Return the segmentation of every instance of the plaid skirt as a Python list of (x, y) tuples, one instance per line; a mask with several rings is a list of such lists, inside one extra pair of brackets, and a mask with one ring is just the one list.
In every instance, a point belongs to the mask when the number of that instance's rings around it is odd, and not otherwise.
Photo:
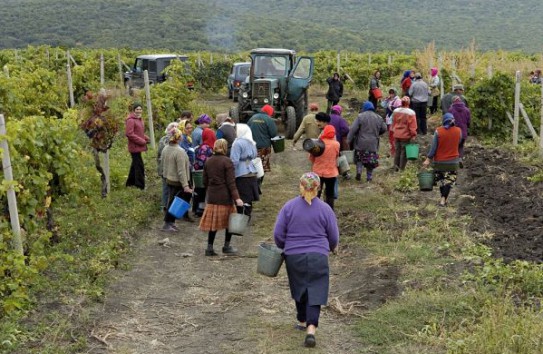
[(258, 158), (259, 157), (260, 157), (262, 161), (263, 167), (264, 172), (269, 172), (271, 171), (270, 162), (270, 157), (272, 149), (271, 147), (266, 147), (268, 148), (263, 148), (257, 149)]
[(237, 213), (235, 205), (226, 205), (206, 204), (202, 217), (200, 221), (199, 228), (202, 231), (216, 231), (220, 230), (227, 229), (229, 224), (229, 217), (231, 213)]

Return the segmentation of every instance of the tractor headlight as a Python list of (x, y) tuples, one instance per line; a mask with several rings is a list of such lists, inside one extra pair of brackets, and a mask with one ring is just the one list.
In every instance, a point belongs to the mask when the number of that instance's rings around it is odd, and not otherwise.
[(277, 100), (279, 97), (279, 93), (275, 92), (277, 93), (274, 93), (273, 98)]
[(269, 103), (269, 100), (266, 98), (264, 98), (263, 102), (267, 104)]
[(258, 104), (258, 99), (254, 99), (253, 102), (255, 105)]
[(248, 93), (247, 92), (243, 92), (242, 95), (242, 97), (246, 99), (247, 97), (248, 99)]

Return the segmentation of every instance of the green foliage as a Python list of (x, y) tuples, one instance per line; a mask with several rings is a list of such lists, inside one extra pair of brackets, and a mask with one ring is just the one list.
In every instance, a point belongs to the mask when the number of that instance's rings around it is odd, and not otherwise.
[(417, 168), (414, 164), (408, 163), (405, 170), (401, 172), (401, 173), (395, 186), (395, 190), (402, 192), (410, 192), (415, 191), (418, 187)]
[(228, 77), (232, 64), (233, 63), (229, 61), (222, 60), (220, 61), (215, 61), (211, 64), (203, 66), (197, 69), (194, 74), (194, 78), (201, 88), (212, 91), (216, 92), (222, 88), (226, 86), (226, 78)]

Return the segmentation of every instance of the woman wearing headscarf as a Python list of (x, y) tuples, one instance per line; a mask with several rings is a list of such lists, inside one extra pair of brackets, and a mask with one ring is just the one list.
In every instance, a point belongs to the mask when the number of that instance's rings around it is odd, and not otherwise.
[(373, 171), (379, 164), (379, 136), (385, 133), (387, 130), (386, 124), (380, 116), (375, 113), (375, 108), (371, 102), (365, 101), (362, 107), (362, 111), (355, 120), (352, 125), (349, 132), (348, 139), (349, 144), (354, 143), (356, 168), (357, 172), (356, 177), (357, 182), (361, 180), (362, 167), (366, 167), (366, 179), (368, 182), (372, 181), (372, 175)]
[(454, 116), (450, 113), (445, 113), (442, 118), (442, 126), (438, 127), (435, 131), (430, 149), (426, 159), (423, 164), (426, 167), (432, 164), (435, 176), (435, 181), (440, 187), (440, 192), (441, 196), (439, 206), (443, 207), (447, 205), (447, 201), (452, 187), (456, 182), (460, 160), (459, 147), (462, 142), (462, 130), (458, 127), (454, 126)]
[(180, 140), (179, 145), (184, 149), (188, 156), (191, 166), (191, 171), (193, 171), (193, 165), (195, 161), (195, 151), (192, 144), (192, 137), (191, 137), (193, 129), (193, 123), (188, 120), (182, 120), (179, 124), (178, 129), (182, 131), (182, 136)]
[(407, 95), (401, 98), (401, 107), (394, 110), (392, 118), (392, 129), (395, 141), (395, 148), (396, 150), (394, 158), (394, 166), (396, 170), (404, 170), (407, 163), (407, 158), (405, 146), (409, 143), (415, 141), (417, 134), (417, 121), (415, 112), (409, 108), (410, 104), (410, 99)]
[(236, 249), (230, 245), (232, 234), (228, 232), (229, 215), (236, 212), (234, 204), (239, 207), (243, 207), (243, 201), (241, 200), (236, 186), (233, 163), (226, 155), (228, 145), (225, 139), (220, 139), (215, 142), (212, 156), (206, 161), (204, 168), (203, 177), (204, 186), (207, 188), (207, 201), (203, 215), (199, 225), (200, 230), (208, 232), (208, 238), (207, 247), (205, 251), (205, 256), (216, 256), (217, 254), (213, 247), (216, 234), (218, 230), (225, 230), (225, 240), (222, 252), (227, 255), (232, 255), (237, 253)]
[(430, 91), (430, 93), (432, 97), (432, 99), (430, 103), (430, 114), (434, 114), (437, 112), (438, 106), (438, 98), (440, 94), (440, 79), (438, 75), (438, 68), (436, 67), (432, 67), (430, 71), (431, 77), (429, 85)]
[(349, 150), (349, 146), (347, 143), (347, 136), (349, 132), (349, 126), (346, 120), (342, 116), (343, 107), (339, 105), (335, 105), (331, 107), (330, 120), (329, 124), (335, 127), (336, 135), (336, 139), (340, 144), (340, 150)]
[(246, 215), (251, 215), (252, 209), (252, 203), (259, 200), (259, 192), (257, 174), (256, 168), (252, 162), (257, 156), (256, 142), (252, 139), (252, 133), (250, 128), (247, 124), (238, 123), (236, 126), (237, 136), (232, 146), (230, 157), (233, 163), (236, 181), (236, 186), (238, 190), (240, 197), (245, 203), (243, 207), (238, 207), (238, 213), (243, 213)]
[[(188, 156), (185, 151), (179, 145), (182, 133), (176, 126), (168, 131), (169, 142), (167, 146), (163, 149), (162, 154), (163, 174), (167, 182), (169, 194), (168, 207), (165, 212), (164, 224), (161, 231), (172, 232), (179, 231), (175, 224), (175, 217), (168, 212), (169, 208), (173, 202), (176, 196), (190, 203), (192, 192), (190, 177), (190, 164)], [(187, 210), (183, 218), (188, 221), (193, 221)]]
[(411, 70), (404, 71), (401, 81), (402, 95), (403, 96), (408, 96), (409, 92), (409, 88), (410, 88), (412, 83), (412, 79), (414, 74)]
[[(196, 148), (195, 153), (195, 158), (193, 166), (194, 171), (203, 171), (206, 162), (208, 158), (212, 156), (213, 152), (213, 147), (216, 141), (215, 133), (210, 128), (204, 127), (202, 134), (202, 141), (200, 145)], [(193, 209), (194, 214), (198, 217), (202, 215), (203, 211), (203, 205), (206, 200), (206, 189), (201, 187), (197, 187), (194, 192)]]
[(161, 177), (162, 183), (162, 195), (161, 204), (163, 211), (167, 211), (166, 210), (168, 203), (168, 199), (169, 191), (166, 179), (163, 174), (162, 153), (163, 149), (168, 145), (170, 137), (168, 133), (171, 129), (179, 127), (177, 122), (170, 122), (165, 130), (165, 135), (160, 138), (157, 149), (157, 172), (159, 177)]
[(307, 332), (304, 342), (304, 347), (315, 347), (316, 343), (315, 336), (316, 329), (319, 325), (320, 307), (327, 304), (329, 288), (329, 269), (328, 256), (330, 251), (336, 252), (339, 240), (339, 233), (336, 216), (331, 208), (317, 197), (321, 184), (319, 177), (313, 172), (305, 173), (300, 179), (299, 191), (300, 196), (293, 198), (285, 204), (278, 214), (274, 230), (274, 239), (277, 246), (284, 250), (285, 259), (291, 295), (296, 305), (298, 323), (294, 327)]
[(132, 109), (125, 122), (125, 134), (128, 140), (128, 148), (132, 159), (128, 177), (126, 183), (126, 187), (133, 186), (143, 190), (145, 187), (145, 180), (144, 165), (141, 153), (147, 150), (147, 145), (151, 139), (144, 133), (144, 123), (142, 119), (142, 105), (138, 103), (133, 103)]
[(292, 143), (293, 147), (297, 144), (295, 143), (300, 139), (302, 135), (307, 139), (311, 139), (318, 138), (320, 131), (319, 127), (317, 126), (316, 119), (316, 114), (319, 109), (318, 103), (310, 103), (309, 106), (310, 113), (305, 116), (304, 117), (298, 129), (294, 135)]
[(373, 107), (377, 107), (377, 104), (380, 98), (375, 96), (376, 89), (380, 89), (380, 77), (381, 75), (379, 70), (376, 70), (373, 75), (370, 81), (369, 96), (368, 100), (375, 106)]
[(460, 96), (453, 96), (452, 104), (448, 112), (454, 115), (454, 124), (462, 130), (462, 140), (461, 144), (459, 148), (460, 158), (464, 157), (464, 145), (468, 135), (468, 128), (470, 127), (471, 119), (471, 111), (468, 109)]
[(390, 156), (394, 157), (395, 153), (395, 149), (394, 136), (392, 128), (392, 117), (393, 111), (397, 108), (401, 107), (401, 100), (397, 94), (396, 88), (390, 88), (388, 94), (389, 92), (389, 96), (382, 102), (382, 106), (385, 108), (385, 122), (387, 126), (388, 134), (390, 149)]
[[(203, 131), (205, 128), (209, 128), (209, 127), (211, 123), (211, 117), (204, 113), (204, 114), (200, 115), (198, 119), (196, 121), (197, 127), (193, 130), (192, 135), (192, 142), (194, 147), (197, 147), (202, 144), (202, 137)], [(211, 147), (213, 146), (212, 144)]]
[(321, 198), (322, 187), (325, 187), (325, 201), (333, 210), (334, 206), (335, 185), (338, 174), (337, 159), (339, 155), (340, 147), (339, 142), (336, 141), (335, 134), (335, 128), (328, 123), (324, 128), (319, 138), (324, 142), (325, 148), (321, 156), (316, 157), (309, 153), (309, 159), (312, 163), (312, 171), (316, 173), (320, 178), (321, 188), (318, 193), (318, 197)]

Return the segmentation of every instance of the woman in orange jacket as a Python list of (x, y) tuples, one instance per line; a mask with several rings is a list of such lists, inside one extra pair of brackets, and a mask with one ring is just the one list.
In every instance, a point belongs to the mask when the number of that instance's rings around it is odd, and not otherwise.
[(334, 188), (338, 174), (337, 159), (339, 155), (340, 145), (335, 136), (336, 132), (333, 126), (329, 124), (325, 126), (320, 138), (324, 142), (325, 146), (323, 154), (317, 157), (310, 154), (309, 158), (313, 165), (311, 170), (314, 172), (320, 177), (320, 182), (321, 186), (318, 194), (319, 199), (321, 197), (323, 185), (325, 188), (325, 201), (333, 210), (334, 206)]
[(409, 108), (410, 102), (410, 97), (404, 96), (401, 100), (402, 106), (394, 110), (392, 116), (392, 129), (394, 137), (396, 152), (395, 150), (394, 165), (396, 170), (404, 170), (407, 162), (407, 159), (405, 146), (416, 138), (417, 134), (417, 124), (415, 112)]

